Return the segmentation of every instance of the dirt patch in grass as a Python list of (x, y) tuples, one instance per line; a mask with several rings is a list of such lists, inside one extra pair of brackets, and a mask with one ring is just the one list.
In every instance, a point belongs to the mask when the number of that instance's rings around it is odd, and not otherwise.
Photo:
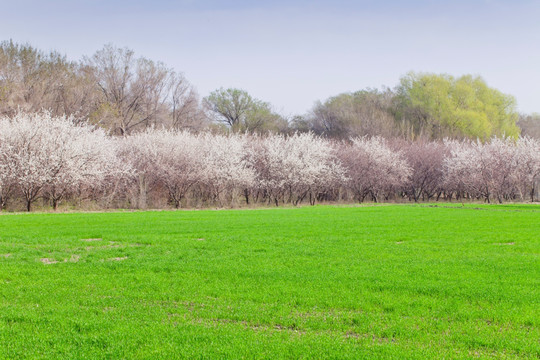
[(81, 239), (81, 241), (88, 242), (102, 241), (104, 239), (100, 238), (88, 238), (86, 239)]
[(515, 245), (515, 243), (513, 242), (510, 242), (506, 243), (496, 243), (493, 245), (504, 246), (508, 246)]
[(86, 251), (97, 250), (101, 250), (117, 248), (124, 248), (127, 246), (111, 241), (110, 240), (108, 245), (96, 246), (88, 246), (84, 249), (86, 249)]
[(81, 256), (73, 254), (69, 259), (65, 259), (64, 262), (68, 262), (77, 263), (79, 261), (80, 257)]
[(0, 257), (7, 258), (11, 257), (12, 255), (11, 253), (7, 253), (5, 254), (0, 254)]
[(122, 261), (128, 259), (127, 255), (126, 257), (116, 257), (108, 259), (110, 261)]
[(49, 265), (58, 263), (59, 262), (51, 258), (41, 258), (40, 261), (45, 265)]

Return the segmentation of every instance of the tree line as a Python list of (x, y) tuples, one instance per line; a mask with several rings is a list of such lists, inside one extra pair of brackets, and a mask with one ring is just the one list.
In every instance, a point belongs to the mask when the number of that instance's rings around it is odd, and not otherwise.
[(488, 86), (482, 78), (468, 75), (457, 77), (443, 74), (409, 73), (401, 78), (399, 84), (392, 89), (366, 89), (355, 92), (338, 94), (322, 102), (318, 102), (305, 114), (288, 117), (276, 112), (270, 103), (255, 98), (242, 89), (220, 88), (201, 98), (192, 84), (180, 73), (160, 62), (137, 56), (132, 50), (107, 45), (91, 55), (74, 62), (56, 51), (44, 52), (29, 45), (5, 41), (0, 44), (0, 115), (14, 116), (18, 111), (35, 112), (46, 110), (54, 116), (66, 115), (101, 128), (110, 135), (127, 135), (153, 127), (199, 132), (264, 134), (268, 133), (288, 135), (301, 132), (310, 132), (327, 138), (340, 139), (367, 136), (397, 137), (408, 140), (423, 139), (433, 140), (446, 138), (487, 140), (493, 137), (516, 137), (520, 134), (538, 138), (540, 134), (540, 114), (519, 115), (514, 98)]
[(31, 209), (36, 203), (56, 209), (59, 205), (102, 208), (144, 208), (298, 204), (324, 202), (383, 201), (478, 200), (490, 202), (537, 200), (540, 174), (540, 114), (518, 115), (514, 98), (491, 88), (480, 77), (413, 73), (406, 74), (394, 89), (367, 89), (338, 95), (316, 103), (308, 113), (287, 118), (277, 113), (270, 104), (253, 97), (242, 89), (219, 88), (202, 99), (184, 76), (162, 63), (135, 56), (133, 51), (108, 45), (79, 61), (71, 61), (57, 52), (44, 52), (25, 44), (3, 41), (0, 45), (0, 209)]
[(207, 132), (195, 133), (185, 130), (154, 128), (119, 137), (109, 136), (104, 130), (86, 123), (77, 122), (74, 117), (56, 116), (46, 112), (19, 112), (12, 116), (0, 116), (0, 205), (2, 209), (30, 209), (37, 203), (55, 208), (61, 204), (78, 208), (148, 208), (259, 205), (274, 205), (328, 202), (403, 201), (521, 201), (537, 199), (540, 174), (540, 140), (527, 137), (511, 138), (494, 137), (486, 141), (474, 140), (422, 140), (412, 141), (398, 138), (388, 139), (378, 136), (355, 137), (348, 140), (329, 139), (311, 133), (279, 134), (223, 134)]

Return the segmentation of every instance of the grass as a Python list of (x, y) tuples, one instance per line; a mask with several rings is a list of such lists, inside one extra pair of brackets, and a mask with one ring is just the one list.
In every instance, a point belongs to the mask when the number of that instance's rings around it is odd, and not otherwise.
[(157, 358), (352, 358), (356, 359), (393, 358), (538, 358), (540, 354), (540, 205), (444, 206), (434, 207), (423, 205), (398, 205), (359, 207), (312, 207), (288, 209), (61, 214), (0, 215), (0, 358), (72, 358), (76, 359)]

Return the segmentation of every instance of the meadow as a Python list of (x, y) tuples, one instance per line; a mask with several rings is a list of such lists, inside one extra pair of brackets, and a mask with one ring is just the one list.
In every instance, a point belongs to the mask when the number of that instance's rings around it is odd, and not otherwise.
[(0, 214), (0, 358), (134, 359), (151, 358), (229, 359), (246, 358), (329, 358), (344, 359), (505, 358), (538, 359), (540, 352), (540, 205), (464, 205), (458, 204), (410, 205), (330, 206), (237, 210)]

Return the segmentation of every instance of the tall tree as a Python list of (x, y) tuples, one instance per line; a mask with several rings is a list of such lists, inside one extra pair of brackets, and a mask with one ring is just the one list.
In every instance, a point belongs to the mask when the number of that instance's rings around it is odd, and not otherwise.
[(215, 120), (224, 124), (233, 132), (243, 132), (258, 133), (270, 131), (277, 132), (285, 132), (289, 123), (281, 116), (273, 111), (270, 104), (254, 98), (245, 91), (240, 89), (229, 88), (229, 89), (221, 88), (212, 92), (205, 98), (205, 102), (215, 119)]
[(92, 115), (96, 122), (105, 127), (111, 128), (113, 132), (123, 135), (138, 127), (143, 128), (161, 122), (165, 112), (164, 106), (165, 100), (165, 95), (168, 85), (169, 70), (161, 64), (156, 64), (144, 58), (136, 59), (132, 50), (115, 48), (111, 45), (107, 45), (97, 52), (90, 58), (86, 58), (85, 61), (101, 94), (98, 107)]
[(169, 127), (178, 130), (182, 130), (199, 131), (208, 126), (209, 121), (201, 106), (198, 95), (196, 91), (183, 76), (182, 74), (175, 73), (171, 75), (171, 92), (169, 101), (170, 115), (171, 122)]
[(330, 98), (323, 103), (317, 102), (308, 116), (308, 127), (315, 133), (335, 138), (345, 138), (361, 136), (373, 136), (377, 135), (387, 137), (393, 136), (395, 132), (394, 125), (394, 120), (389, 110), (392, 100), (393, 93), (389, 90), (381, 91), (368, 89), (350, 93), (344, 93)]
[(111, 45), (107, 45), (102, 49), (98, 51), (90, 58), (85, 58), (84, 63), (100, 94), (98, 105), (90, 117), (93, 122), (110, 129), (114, 133), (122, 135), (156, 125), (179, 128), (196, 127), (194, 123), (203, 119), (196, 92), (183, 76), (166, 67), (163, 63), (150, 60), (143, 57), (136, 58), (133, 51), (126, 48), (118, 48)]
[(528, 136), (536, 139), (540, 139), (540, 114), (536, 113), (527, 115), (521, 114), (519, 117), (518, 126), (520, 127), (522, 136)]
[(27, 44), (17, 44), (12, 41), (5, 41), (0, 44), (0, 114), (13, 115), (20, 110), (35, 112), (45, 109), (53, 115), (60, 116), (65, 114), (86, 117), (94, 103), (92, 84), (81, 70), (77, 63), (69, 61), (62, 55), (57, 52), (46, 53), (38, 50)]
[(410, 137), (427, 136), (434, 138), (450, 137), (461, 138), (478, 138), (486, 140), (493, 136), (505, 137), (506, 136), (515, 137), (519, 136), (519, 128), (515, 125), (518, 118), (515, 99), (511, 96), (489, 87), (482, 78), (465, 75), (458, 78), (443, 74), (415, 73), (410, 73), (401, 79), (400, 84), (396, 89), (397, 96), (394, 109), (394, 113), (402, 132)]

